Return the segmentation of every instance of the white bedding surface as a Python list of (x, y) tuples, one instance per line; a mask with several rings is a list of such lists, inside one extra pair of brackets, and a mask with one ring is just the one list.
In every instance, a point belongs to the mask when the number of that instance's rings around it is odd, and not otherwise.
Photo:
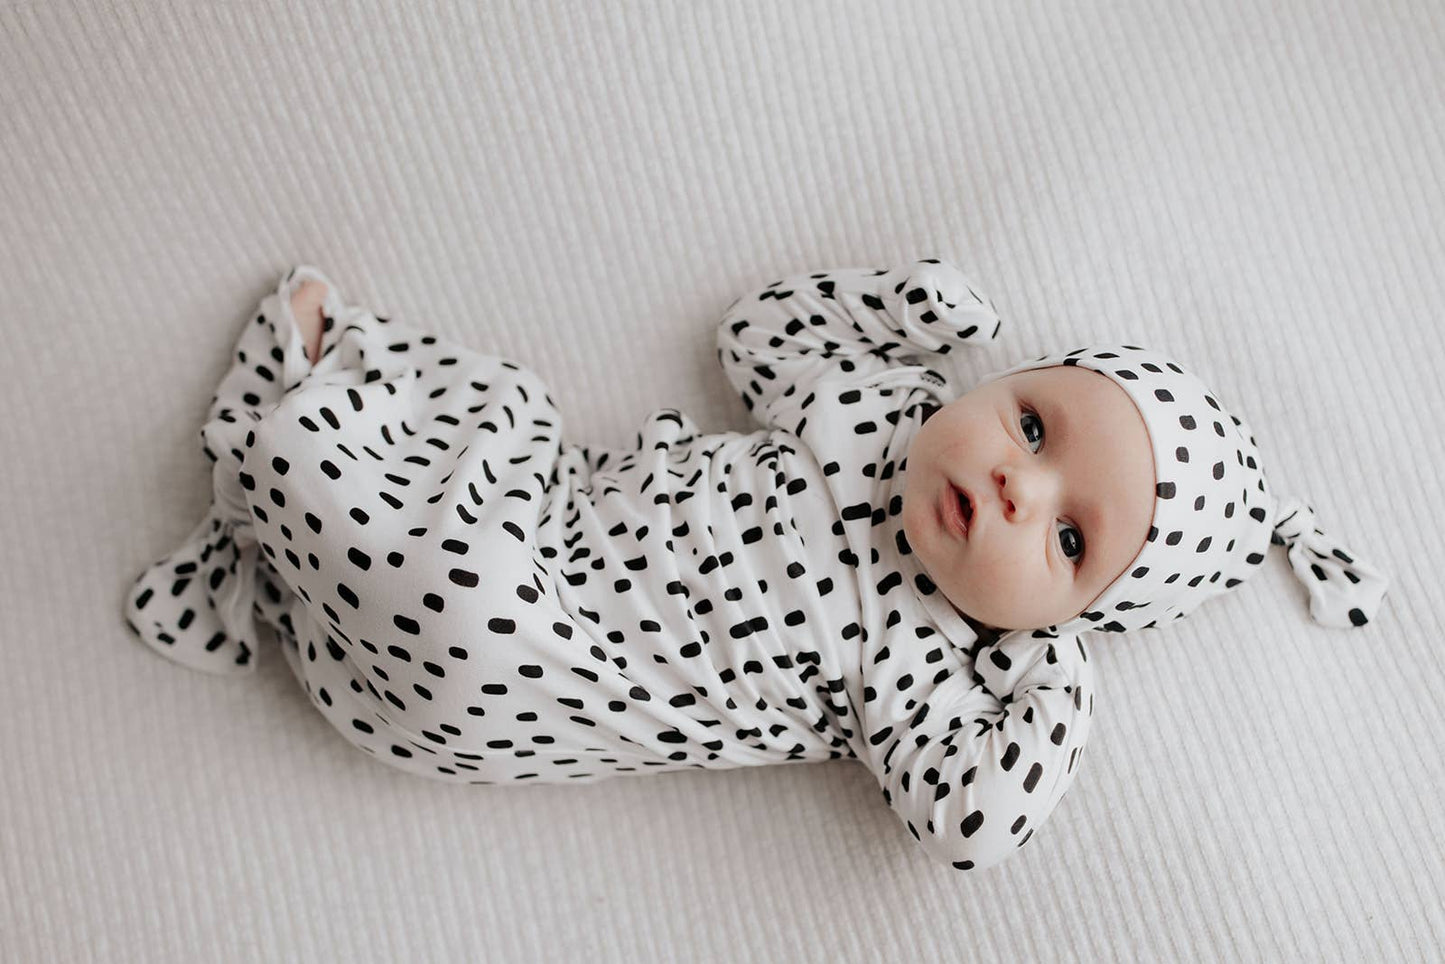
[[(1443, 9), (1430, 2), (1148, 4), (401, 4), (95, 1), (0, 4), (0, 279), (7, 351), (0, 353), (0, 605), (5, 615), (0, 686), (0, 958), (6, 961), (401, 960), (795, 961), (1430, 960), (1445, 955), (1442, 710), (1441, 367), (1445, 360)], [(155, 657), (121, 623), (120, 602), (133, 577), (190, 531), (209, 501), (199, 422), (245, 315), (290, 264), (316, 263), (357, 302), (528, 364), (548, 379), (571, 438), (624, 446), (649, 410), (678, 406), (709, 430), (752, 428), (713, 356), (713, 325), (735, 296), (808, 267), (886, 266), (917, 255), (952, 259), (986, 288), (1011, 330), (972, 374), (1067, 344), (1118, 338), (1176, 353), (1250, 419), (1275, 486), (1312, 499), (1323, 526), (1395, 580), (1377, 622), (1354, 632), (1316, 627), (1280, 552), (1254, 582), (1167, 630), (1093, 642), (1100, 692), (1084, 770), (1047, 825), (1000, 868), (971, 875), (928, 863), (856, 762), (640, 777), (581, 787), (457, 788), (393, 772), (349, 747), (310, 706), (275, 649), (247, 680), (205, 677)]]

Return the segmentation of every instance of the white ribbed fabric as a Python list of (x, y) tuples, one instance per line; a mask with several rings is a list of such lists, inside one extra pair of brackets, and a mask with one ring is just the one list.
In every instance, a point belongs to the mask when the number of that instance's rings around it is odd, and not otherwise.
[[(1426, 0), (1185, 5), (1005, 3), (313, 3), (0, 2), (0, 288), (6, 312), (0, 366), (0, 606), (5, 614), (0, 685), (0, 959), (22, 961), (387, 960), (1222, 960), (1419, 961), (1445, 954), (1438, 695), (1445, 684), (1438, 515), (1445, 301), (1443, 12)], [(647, 411), (674, 405), (710, 431), (750, 425), (714, 358), (714, 325), (734, 297), (814, 264), (892, 264), (920, 252), (950, 259), (985, 286), (1010, 328), (961, 378), (1067, 346), (1113, 341), (1153, 346), (1197, 367), (1249, 417), (1274, 478), (1393, 580), (1378, 619), (1344, 634), (1315, 625), (1282, 552), (1271, 554), (1248, 593), (1229, 594), (1155, 637), (1097, 637), (1091, 653), (1099, 689), (1087, 767), (1045, 833), (992, 874), (968, 880), (921, 857), (864, 769), (840, 763), (651, 777), (585, 787), (463, 788), (391, 773), (347, 747), (307, 703), (280, 659), (244, 680), (203, 677), (154, 658), (116, 617), (133, 574), (182, 539), (209, 499), (195, 434), (245, 312), (288, 264), (322, 264), (357, 302), (482, 349), (524, 360), (550, 384), (572, 438), (627, 445)]]

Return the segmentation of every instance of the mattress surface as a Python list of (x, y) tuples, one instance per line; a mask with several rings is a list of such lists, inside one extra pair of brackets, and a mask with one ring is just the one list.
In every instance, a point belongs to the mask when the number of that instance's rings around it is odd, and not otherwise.
[[(1440, 506), (1445, 197), (1441, 180), (1445, 14), (1432, 2), (1216, 3), (1200, 9), (1129, 3), (378, 4), (89, 0), (68, 4), (0, 3), (0, 275), (8, 350), (0, 354), (0, 554), (4, 671), (0, 676), (0, 959), (17, 961), (392, 960), (796, 961), (1425, 960), (1445, 956), (1440, 710), (1445, 674)], [(1166, 629), (1092, 640), (1098, 696), (1084, 769), (1047, 824), (1004, 865), (974, 874), (929, 863), (880, 799), (872, 775), (849, 761), (657, 775), (567, 787), (448, 787), (377, 765), (319, 717), (275, 650), (245, 679), (206, 676), (157, 658), (131, 635), (118, 615), (131, 580), (189, 533), (210, 500), (198, 428), (247, 312), (290, 264), (319, 265), (359, 304), (527, 364), (548, 382), (570, 438), (624, 448), (648, 412), (671, 405), (709, 432), (753, 428), (716, 362), (713, 328), (732, 300), (791, 272), (948, 258), (985, 286), (1010, 334), (953, 373), (963, 382), (1033, 355), (1110, 339), (1175, 354), (1250, 419), (1274, 487), (1312, 500), (1323, 526), (1393, 579), (1377, 620), (1348, 632), (1316, 626), (1281, 551), (1250, 584)]]

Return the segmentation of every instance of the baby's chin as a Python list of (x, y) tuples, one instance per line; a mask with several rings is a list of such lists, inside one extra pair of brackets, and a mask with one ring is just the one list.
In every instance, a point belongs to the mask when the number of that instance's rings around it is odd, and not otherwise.
[(956, 600), (944, 592), (940, 592), (951, 606), (977, 633), (1000, 634), (1017, 631), (1033, 631), (1057, 625), (1077, 617), (1077, 613), (1051, 622), (1042, 622), (1026, 617), (1015, 618), (1009, 614), (987, 613), (976, 608), (971, 612), (967, 601)]
[(991, 625), (984, 621), (976, 618), (955, 606), (955, 610), (979, 636), (997, 635), (1010, 631), (1004, 628)]
[(957, 614), (963, 619), (977, 632), (984, 634), (995, 634), (1009, 631), (1006, 627), (996, 626), (990, 619), (979, 616), (970, 611), (967, 601), (954, 598), (935, 580), (933, 580), (943, 598)]

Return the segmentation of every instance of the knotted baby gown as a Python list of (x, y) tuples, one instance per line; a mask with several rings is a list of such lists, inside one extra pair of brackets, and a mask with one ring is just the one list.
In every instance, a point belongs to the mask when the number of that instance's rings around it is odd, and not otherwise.
[[(526, 367), (347, 305), (332, 282), (310, 265), (293, 269), (249, 318), (201, 433), (213, 467), (213, 506), (182, 546), (142, 574), (126, 603), (127, 622), (151, 647), (194, 668), (218, 673), (253, 669), (260, 622), (272, 628), (293, 671), (317, 709), (353, 744), (392, 766), (435, 779), (478, 784), (589, 782), (622, 774), (856, 758), (876, 776), (885, 799), (930, 856), (964, 870), (996, 864), (1029, 839), (1071, 785), (1088, 732), (1095, 686), (1082, 639), (1039, 632), (985, 641), (940, 593), (914, 557), (900, 523), (908, 445), (927, 415), (954, 396), (923, 356), (996, 338), (1001, 325), (993, 308), (951, 264), (925, 259), (894, 270), (844, 269), (788, 277), (729, 305), (717, 329), (718, 361), (762, 429), (701, 435), (688, 415), (666, 407), (647, 417), (630, 451), (565, 443), (561, 418), (541, 379)], [(291, 291), (308, 278), (327, 284), (322, 356), (313, 369), (290, 310)]]

